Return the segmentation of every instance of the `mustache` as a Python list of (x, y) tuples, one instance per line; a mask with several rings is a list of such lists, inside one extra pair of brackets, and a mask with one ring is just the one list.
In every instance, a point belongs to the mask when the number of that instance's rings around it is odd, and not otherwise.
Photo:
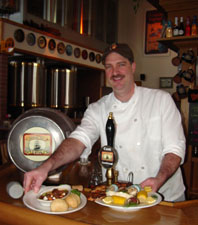
[(111, 79), (113, 80), (114, 79), (119, 78), (123, 78), (124, 76), (125, 75), (117, 74), (116, 75), (112, 75)]

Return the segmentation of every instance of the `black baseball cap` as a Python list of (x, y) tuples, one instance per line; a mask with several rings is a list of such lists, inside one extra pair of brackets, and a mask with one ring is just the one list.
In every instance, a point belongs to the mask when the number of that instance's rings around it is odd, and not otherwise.
[(126, 58), (132, 63), (134, 62), (134, 57), (133, 53), (131, 49), (127, 44), (123, 43), (114, 43), (112, 44), (104, 50), (104, 52), (102, 58), (102, 59), (104, 63), (106, 58), (110, 53), (115, 52), (121, 55)]

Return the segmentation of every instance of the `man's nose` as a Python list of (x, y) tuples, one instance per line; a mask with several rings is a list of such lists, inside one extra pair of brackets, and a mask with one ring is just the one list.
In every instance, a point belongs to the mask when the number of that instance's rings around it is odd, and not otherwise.
[(113, 67), (112, 69), (112, 73), (113, 75), (117, 75), (118, 73), (118, 68), (117, 67)]

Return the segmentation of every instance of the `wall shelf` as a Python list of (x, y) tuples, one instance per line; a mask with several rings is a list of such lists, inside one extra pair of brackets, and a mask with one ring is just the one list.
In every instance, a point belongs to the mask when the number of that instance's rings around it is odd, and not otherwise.
[(176, 52), (178, 52), (180, 48), (184, 47), (188, 47), (191, 48), (196, 47), (197, 49), (198, 45), (198, 35), (194, 36), (182, 36), (167, 38), (162, 38), (158, 39), (158, 43), (159, 41), (162, 45), (163, 44), (172, 50)]

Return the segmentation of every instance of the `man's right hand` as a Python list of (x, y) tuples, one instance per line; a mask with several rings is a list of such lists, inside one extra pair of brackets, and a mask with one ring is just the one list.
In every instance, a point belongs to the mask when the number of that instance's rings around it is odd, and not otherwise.
[(39, 191), (42, 184), (44, 182), (48, 175), (48, 171), (44, 170), (42, 167), (38, 167), (40, 168), (37, 168), (31, 171), (27, 172), (24, 174), (24, 178), (23, 185), (25, 193), (26, 193), (31, 190), (33, 190), (36, 194)]

